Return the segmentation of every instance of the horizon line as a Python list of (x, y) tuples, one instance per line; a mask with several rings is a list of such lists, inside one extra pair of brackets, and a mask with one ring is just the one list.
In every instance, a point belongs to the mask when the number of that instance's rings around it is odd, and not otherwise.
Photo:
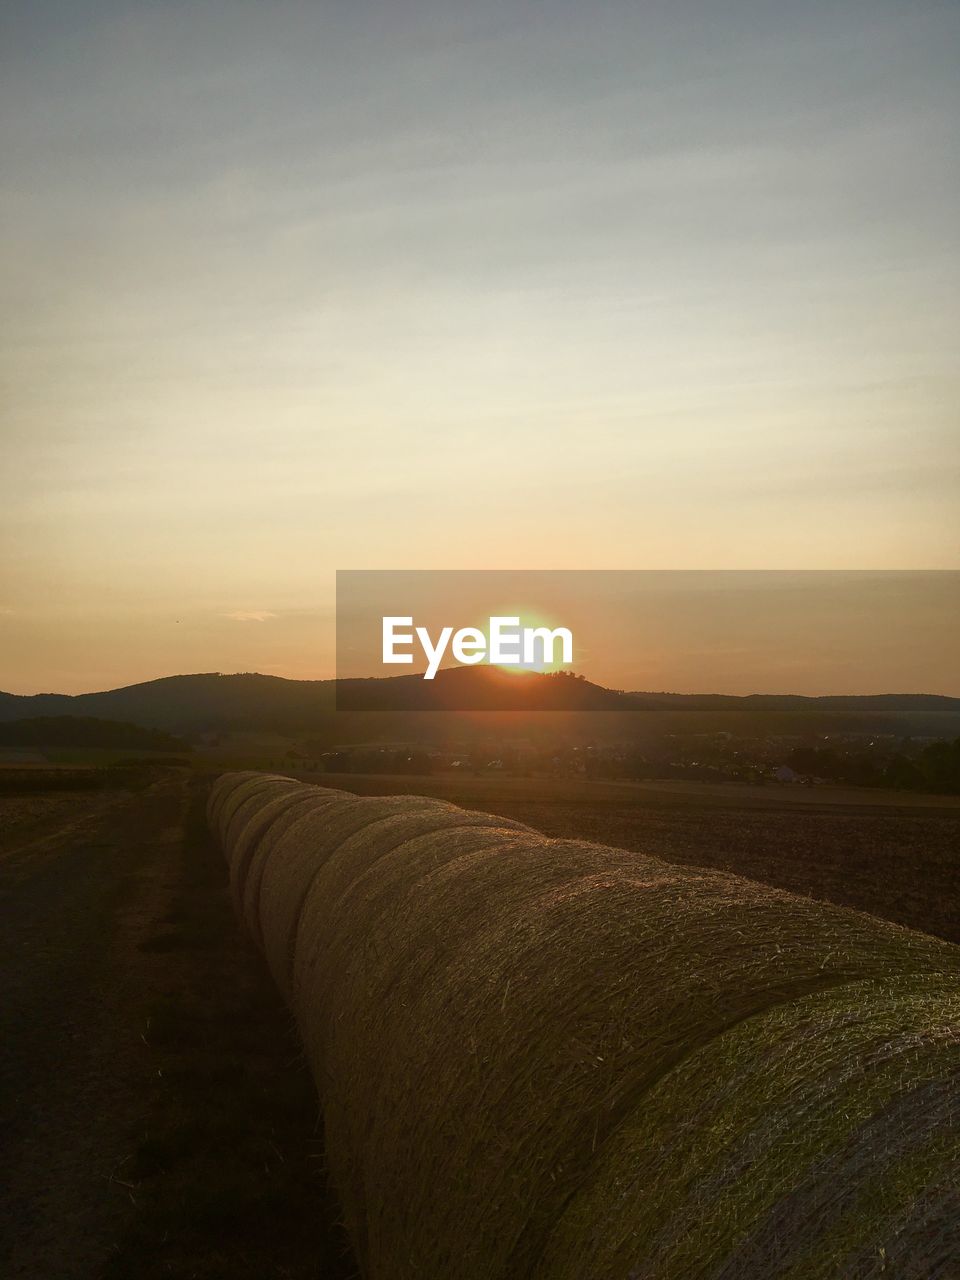
[[(73, 693), (63, 693), (53, 689), (43, 689), (30, 693), (19, 693), (0, 688), (0, 697), (23, 698), (27, 699), (44, 697), (77, 698), (113, 693), (170, 680), (217, 677), (227, 679), (248, 676), (299, 684), (332, 684), (355, 680), (408, 680), (422, 676), (423, 672), (407, 672), (395, 675), (298, 677), (277, 675), (259, 671), (248, 670), (231, 672), (215, 671), (182, 672), (138, 680), (131, 683)], [(894, 698), (899, 697), (938, 698), (960, 701), (960, 692), (953, 694), (937, 693), (921, 690), (877, 690), (866, 693), (799, 693), (782, 690), (754, 690), (748, 693), (729, 693), (718, 689), (698, 690), (663, 689), (620, 689), (583, 677), (586, 682), (605, 691), (631, 696), (758, 698), (796, 698), (812, 700), (826, 698)], [(475, 667), (455, 666), (443, 667), (440, 671), (498, 669), (487, 663)], [(523, 671), (518, 674), (550, 677), (564, 672)], [(565, 674), (579, 674), (571, 670)]]

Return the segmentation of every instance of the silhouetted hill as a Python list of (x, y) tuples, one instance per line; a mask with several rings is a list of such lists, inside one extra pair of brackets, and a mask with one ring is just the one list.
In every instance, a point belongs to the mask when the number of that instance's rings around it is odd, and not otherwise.
[(253, 673), (231, 675), (205, 674), (174, 676), (107, 691), (78, 695), (42, 694), (25, 697), (0, 693), (0, 721), (27, 716), (91, 716), (132, 722), (147, 727), (186, 732), (228, 728), (295, 727), (311, 723), (334, 708), (334, 682), (291, 681)]
[[(446, 669), (431, 683), (414, 674), (377, 680), (300, 681), (251, 673), (228, 675), (215, 673), (175, 676), (103, 692), (75, 695), (46, 694), (23, 696), (0, 693), (0, 723), (28, 717), (93, 717), (181, 733), (233, 730), (320, 731), (340, 740), (374, 738), (386, 731), (399, 739), (415, 725), (421, 737), (447, 732), (447, 716), (441, 726), (430, 712), (510, 714), (512, 729), (522, 731), (523, 713), (550, 711), (577, 718), (577, 729), (603, 736), (637, 732), (712, 732), (725, 730), (745, 735), (856, 732), (918, 736), (956, 737), (960, 732), (960, 699), (920, 694), (814, 697), (790, 695), (699, 695), (613, 691), (571, 675), (508, 674), (488, 667)], [(627, 730), (623, 713), (631, 713)]]
[(531, 672), (508, 672), (489, 666), (443, 668), (431, 682), (418, 675), (336, 681), (336, 702), (339, 711), (482, 711), (486, 712), (549, 711), (583, 712), (592, 711), (616, 711), (629, 709), (629, 695), (607, 689), (567, 672), (543, 675)]

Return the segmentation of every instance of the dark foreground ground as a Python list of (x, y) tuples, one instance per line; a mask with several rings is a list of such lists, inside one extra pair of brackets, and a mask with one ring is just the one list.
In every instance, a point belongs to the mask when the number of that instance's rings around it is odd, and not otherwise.
[[(224, 866), (204, 827), (205, 785), (171, 770), (138, 789), (0, 796), (0, 1275), (5, 1280), (214, 1280), (347, 1280), (355, 1275), (326, 1184), (313, 1088), (288, 1018), (259, 959), (235, 926), (226, 891)], [(314, 780), (363, 793), (421, 792), (519, 819), (552, 835), (575, 836), (636, 848), (679, 862), (714, 866), (842, 903), (960, 941), (960, 804), (859, 793), (811, 793), (494, 778), (329, 777)]]
[(313, 1088), (286, 1013), (260, 961), (233, 925), (220, 854), (213, 849), (203, 823), (204, 790), (174, 773), (138, 792), (0, 799), (0, 1228), (0, 1276), (7, 1280), (157, 1280), (161, 1277), (252, 1280), (280, 1277), (344, 1280), (354, 1275), (325, 1183)]

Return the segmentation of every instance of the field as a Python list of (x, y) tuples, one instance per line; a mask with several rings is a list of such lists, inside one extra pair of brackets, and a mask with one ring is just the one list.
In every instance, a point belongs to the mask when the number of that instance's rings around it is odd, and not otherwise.
[(913, 797), (871, 790), (783, 787), (760, 788), (688, 783), (640, 784), (482, 777), (375, 777), (355, 775), (295, 775), (362, 794), (421, 793), (519, 820), (554, 837), (579, 838), (644, 852), (677, 863), (712, 867), (861, 910), (960, 944), (960, 800), (943, 797)]
[[(0, 1001), (11, 1026), (0, 1044), (4, 1174), (9, 1188), (0, 1200), (0, 1274), (13, 1277), (265, 1277), (322, 1277), (345, 1280), (354, 1273), (325, 1181), (313, 1089), (287, 1016), (259, 959), (235, 926), (226, 895), (223, 864), (203, 825), (206, 779), (172, 768), (101, 788), (60, 792), (51, 776), (46, 789), (0, 794), (0, 882), (4, 920), (0, 960)], [(717, 867), (848, 905), (960, 942), (960, 803), (868, 793), (498, 778), (329, 776), (315, 779), (360, 793), (420, 792), (519, 819), (552, 835), (585, 838), (642, 850), (679, 862)]]

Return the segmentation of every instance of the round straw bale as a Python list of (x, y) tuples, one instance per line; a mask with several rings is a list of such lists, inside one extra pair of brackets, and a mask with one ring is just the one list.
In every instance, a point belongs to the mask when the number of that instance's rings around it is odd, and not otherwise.
[(381, 858), (413, 840), (429, 834), (464, 829), (483, 829), (489, 833), (488, 843), (500, 838), (521, 832), (539, 838), (539, 834), (520, 823), (487, 813), (449, 807), (397, 812), (367, 825), (343, 841), (330, 855), (313, 878), (301, 911), (295, 948), (293, 985), (294, 1003), (301, 980), (308, 980), (307, 971), (316, 964), (325, 965), (325, 949), (336, 921), (343, 920), (342, 899), (347, 890)]
[(284, 778), (280, 775), (266, 774), (260, 773), (244, 779), (237, 785), (232, 788), (219, 805), (216, 823), (216, 835), (226, 854), (226, 836), (231, 819), (241, 805), (250, 798), (269, 788), (280, 780), (295, 786), (293, 780)]
[[(346, 893), (322, 961), (302, 975), (297, 1007), (299, 1026), (324, 1105), (328, 1157), (345, 1212), (345, 1220), (362, 1261), (366, 1257), (370, 1190), (364, 1153), (371, 1140), (370, 1120), (380, 1106), (393, 1106), (391, 1075), (398, 1047), (393, 1041), (395, 1008), (408, 999), (406, 975), (414, 986), (438, 982), (434, 971), (449, 960), (447, 935), (454, 929), (469, 937), (487, 913), (497, 918), (500, 902), (482, 882), (472, 900), (470, 872), (479, 865), (501, 870), (504, 883), (515, 887), (527, 874), (532, 898), (542, 895), (545, 887), (580, 878), (592, 867), (605, 873), (621, 865), (649, 873), (674, 873), (672, 868), (639, 854), (521, 834), (506, 835), (492, 828), (434, 833), (408, 842), (374, 864)], [(421, 907), (437, 877), (450, 875), (463, 887), (463, 898), (452, 892), (446, 908), (456, 919), (443, 921)], [(461, 1027), (463, 1043), (456, 1056), (474, 1061), (478, 1044), (473, 1029)], [(438, 1053), (445, 1052), (446, 1030), (441, 1026), (425, 1033)], [(449, 1000), (469, 999), (477, 975), (470, 973), (459, 993), (447, 991)], [(589, 959), (571, 938), (580, 964)]]
[(363, 1272), (372, 1280), (695, 1280), (861, 1280), (887, 1274), (903, 1280), (945, 1280), (960, 1272), (960, 949), (865, 916), (716, 873), (675, 867), (643, 855), (572, 841), (555, 841), (418, 796), (369, 799), (264, 786), (265, 774), (224, 780), (210, 811), (229, 842), (248, 917), (262, 928), (268, 962), (288, 1000), (295, 941), (297, 1019), (322, 1099), (328, 1159)]
[(248, 795), (237, 804), (225, 826), (223, 840), (228, 863), (232, 871), (240, 851), (240, 838), (249, 822), (273, 799), (280, 797), (291, 797), (309, 789), (304, 784), (290, 780), (277, 778), (266, 782), (253, 795)]
[(281, 814), (289, 812), (304, 801), (311, 802), (314, 807), (319, 803), (329, 803), (338, 798), (347, 798), (348, 793), (304, 784), (292, 789), (283, 789), (273, 796), (268, 790), (252, 798), (242, 806), (234, 820), (235, 824), (242, 812), (247, 811), (243, 825), (230, 840), (230, 879), (231, 893), (238, 918), (243, 919), (243, 904), (244, 886), (251, 861), (261, 840)]
[(254, 771), (239, 771), (222, 774), (213, 784), (208, 805), (208, 815), (212, 829), (219, 835), (219, 821), (224, 806), (231, 795), (240, 787), (247, 783), (260, 781), (266, 778), (280, 776)]
[[(353, 881), (343, 893), (324, 936), (304, 934), (302, 958), (298, 957), (297, 1013), (307, 1055), (318, 1076), (325, 1074), (327, 1027), (339, 1018), (339, 1004), (353, 999), (390, 1000), (390, 976), (381, 974), (379, 964), (383, 957), (381, 939), (388, 935), (398, 915), (405, 913), (407, 897), (415, 893), (419, 881), (450, 864), (495, 849), (507, 853), (551, 856), (556, 843), (538, 834), (492, 827), (454, 827), (417, 836), (384, 853)], [(371, 950), (377, 959), (376, 970), (368, 963)], [(624, 859), (640, 859), (641, 855), (623, 853)], [(386, 979), (381, 989), (375, 984), (382, 975)]]
[(414, 796), (389, 796), (357, 799), (335, 803), (329, 810), (309, 811), (297, 820), (274, 845), (270, 857), (265, 861), (261, 877), (258, 908), (260, 929), (265, 955), (274, 978), (286, 999), (290, 999), (294, 948), (300, 912), (312, 879), (327, 858), (345, 839), (382, 817), (405, 810), (452, 809), (445, 802)]
[(242, 890), (242, 919), (256, 944), (262, 952), (264, 945), (260, 922), (260, 896), (263, 874), (276, 846), (282, 841), (287, 831), (305, 815), (327, 809), (332, 813), (334, 808), (353, 801), (354, 797), (348, 793), (330, 791), (321, 793), (292, 797), (273, 820), (258, 842), (249, 859)]
[(254, 771), (226, 772), (218, 776), (211, 785), (208, 797), (206, 813), (208, 824), (213, 833), (218, 835), (218, 821), (220, 808), (225, 800), (232, 790), (243, 782), (262, 775)]
[[(389, 937), (398, 920), (411, 921), (418, 917), (415, 902), (422, 882), (449, 866), (470, 866), (469, 858), (494, 856), (505, 866), (507, 857), (526, 862), (555, 880), (585, 874), (584, 850), (592, 851), (596, 866), (645, 868), (666, 866), (638, 853), (553, 840), (525, 829), (506, 831), (499, 827), (456, 826), (409, 839), (372, 862), (344, 891), (324, 935), (305, 936), (298, 992), (298, 1008), (308, 1053), (319, 1068), (324, 1058), (322, 1031), (326, 1013), (333, 1009), (333, 983), (337, 1000), (349, 1002), (354, 999), (389, 1000), (392, 966), (381, 972), (379, 964), (383, 956), (382, 939)], [(423, 916), (424, 946), (429, 949), (435, 931), (429, 917)], [(370, 985), (382, 976), (386, 983), (382, 990)], [(370, 951), (377, 957), (377, 968), (370, 966)], [(414, 951), (420, 947), (420, 939), (409, 940)], [(356, 981), (356, 994), (349, 986)], [(421, 960), (427, 951), (418, 951)]]
[(743, 1021), (696, 1050), (653, 1086), (622, 1126), (606, 1141), (551, 1234), (534, 1274), (537, 1280), (683, 1280), (694, 1275), (719, 1280), (831, 1280), (884, 1275), (920, 1280), (957, 1274), (960, 1260), (960, 1182), (960, 981), (931, 977), (862, 982), (816, 993)]
[[(463, 857), (414, 882), (392, 916), (380, 913), (376, 937), (333, 972), (321, 1082), (331, 1166), (370, 1275), (477, 1278), (525, 1276), (534, 1265), (568, 1198), (577, 1191), (598, 1150), (666, 1071), (735, 1024), (815, 991), (890, 972), (960, 974), (960, 950), (880, 921), (715, 873), (697, 874), (619, 851), (570, 842), (512, 843)], [(301, 1025), (320, 1012), (301, 996)]]

